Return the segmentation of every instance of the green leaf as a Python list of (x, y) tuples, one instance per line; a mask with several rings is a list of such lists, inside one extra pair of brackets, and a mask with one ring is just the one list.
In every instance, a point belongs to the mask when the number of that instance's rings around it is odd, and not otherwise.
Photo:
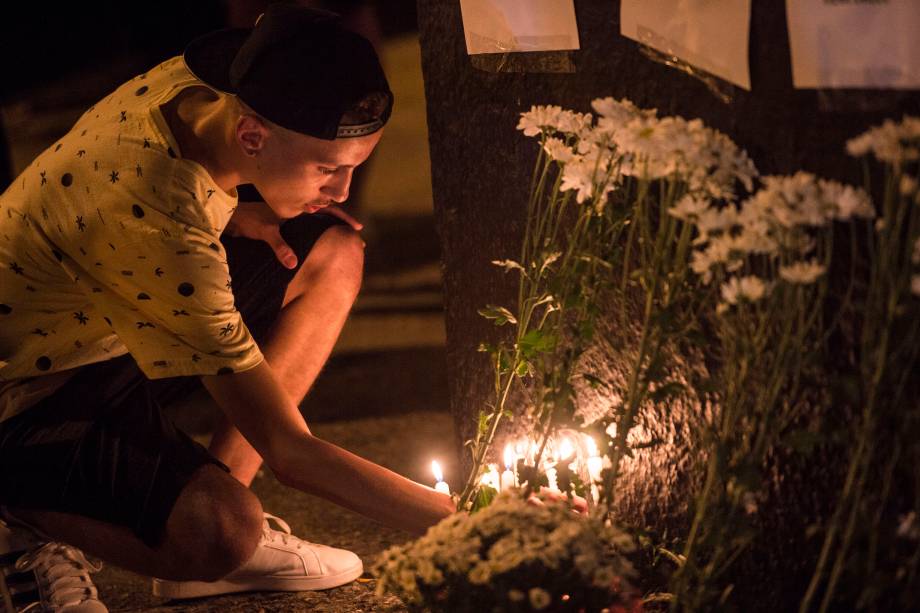
[(517, 346), (521, 353), (526, 358), (531, 359), (535, 358), (538, 354), (551, 352), (556, 348), (557, 339), (554, 334), (547, 333), (539, 329), (533, 329), (526, 333), (519, 341)]
[(511, 312), (507, 308), (494, 305), (488, 305), (484, 308), (478, 310), (478, 313), (485, 318), (494, 321), (495, 325), (500, 326), (509, 323), (516, 324), (517, 320)]
[(471, 514), (489, 506), (493, 502), (496, 497), (498, 492), (490, 486), (481, 484), (478, 489), (473, 499), (472, 503)]
[(532, 365), (526, 360), (520, 360), (517, 364), (515, 368), (515, 373), (518, 377), (523, 378), (533, 373)]

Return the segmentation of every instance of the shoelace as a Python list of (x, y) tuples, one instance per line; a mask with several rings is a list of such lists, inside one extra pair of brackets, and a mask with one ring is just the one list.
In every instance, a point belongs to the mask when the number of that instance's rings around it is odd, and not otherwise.
[[(289, 538), (293, 540), (296, 549), (300, 549), (303, 541), (297, 537), (293, 536), (290, 526), (286, 522), (280, 518), (264, 511), (263, 532), (262, 530), (263, 538), (270, 542), (275, 542), (275, 538), (279, 538), (284, 545), (289, 545)], [(281, 530), (272, 529), (271, 523), (273, 521)]]
[(21, 572), (33, 571), (39, 584), (43, 602), (36, 602), (23, 609), (22, 613), (49, 606), (52, 610), (58, 610), (90, 600), (97, 599), (98, 592), (88, 574), (101, 570), (101, 564), (92, 564), (80, 550), (62, 543), (49, 542), (36, 549), (21, 556), (15, 564), (15, 569)]

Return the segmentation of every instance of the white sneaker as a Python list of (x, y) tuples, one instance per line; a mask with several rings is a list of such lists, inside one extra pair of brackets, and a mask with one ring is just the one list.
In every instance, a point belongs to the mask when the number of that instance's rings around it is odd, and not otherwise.
[[(183, 599), (249, 591), (299, 591), (328, 589), (348, 583), (358, 578), (363, 572), (362, 560), (350, 551), (307, 542), (291, 534), (290, 527), (278, 517), (265, 513), (262, 537), (252, 558), (242, 566), (222, 579), (214, 582), (194, 581), (172, 581), (153, 578), (153, 595), (173, 599)], [(275, 522), (281, 530), (272, 529), (270, 521)]]
[(97, 590), (89, 575), (101, 569), (101, 565), (91, 564), (79, 549), (62, 543), (38, 541), (23, 528), (8, 526), (0, 522), (0, 603), (8, 610), (19, 613), (33, 612), (76, 613), (107, 613), (108, 609), (98, 598)]

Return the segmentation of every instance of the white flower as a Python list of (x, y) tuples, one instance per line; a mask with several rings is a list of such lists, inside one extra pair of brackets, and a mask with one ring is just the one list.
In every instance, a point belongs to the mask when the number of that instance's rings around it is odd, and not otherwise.
[(781, 266), (779, 270), (779, 274), (782, 279), (793, 284), (811, 284), (819, 277), (825, 273), (826, 267), (817, 263), (814, 259), (807, 262), (801, 261), (785, 266)]
[(553, 105), (547, 106), (535, 106), (531, 107), (530, 111), (521, 113), (521, 118), (517, 126), (517, 130), (522, 130), (526, 136), (535, 136), (545, 131), (550, 132), (554, 131), (559, 122), (559, 118), (562, 112), (562, 107)]
[(918, 180), (908, 175), (902, 175), (899, 186), (900, 193), (905, 196), (910, 196), (917, 192), (918, 185)]
[(732, 277), (725, 283), (721, 287), (721, 294), (724, 301), (728, 304), (738, 304), (742, 299), (751, 302), (755, 302), (759, 300), (767, 293), (768, 287), (759, 277), (751, 275), (741, 277)]
[(584, 114), (578, 113), (568, 110), (564, 110), (559, 113), (554, 126), (559, 132), (570, 134), (580, 134), (591, 127), (593, 122), (593, 117), (589, 114)]
[(550, 137), (545, 140), (543, 148), (551, 158), (563, 164), (567, 163), (573, 160), (575, 156), (573, 151), (562, 139), (554, 137)]
[(852, 217), (871, 218), (875, 217), (875, 209), (868, 194), (862, 189), (833, 182), (827, 182), (822, 185), (826, 192), (831, 192), (826, 196), (833, 199), (837, 206), (836, 219), (841, 220), (848, 220)]
[(573, 190), (577, 191), (576, 200), (581, 203), (592, 197), (594, 190), (594, 183), (595, 169), (593, 165), (586, 162), (585, 158), (579, 158), (565, 165), (563, 172), (560, 190), (565, 191)]
[(890, 119), (884, 121), (882, 125), (873, 127), (862, 134), (848, 141), (846, 145), (847, 152), (853, 156), (862, 156), (871, 152), (878, 160), (892, 165), (899, 166), (904, 162), (920, 158), (920, 118), (905, 115), (900, 123), (896, 123)]
[(641, 109), (629, 100), (625, 98), (617, 101), (610, 97), (598, 98), (592, 101), (591, 105), (595, 112), (603, 118), (609, 119), (619, 124), (623, 124), (636, 117), (643, 116), (655, 116), (657, 110), (653, 109)]
[(669, 209), (669, 214), (678, 219), (686, 221), (697, 218), (710, 207), (710, 200), (687, 194), (676, 203), (675, 206)]
[(528, 591), (528, 595), (530, 603), (533, 609), (538, 610), (542, 610), (548, 607), (552, 601), (551, 595), (545, 590), (535, 586)]

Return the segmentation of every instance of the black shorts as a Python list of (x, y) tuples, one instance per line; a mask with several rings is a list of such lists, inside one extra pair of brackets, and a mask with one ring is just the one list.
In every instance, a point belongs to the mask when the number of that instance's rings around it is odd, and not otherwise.
[[(151, 548), (161, 542), (166, 521), (178, 496), (198, 468), (209, 463), (227, 468), (165, 418), (160, 407), (200, 385), (196, 376), (148, 381), (129, 354), (111, 360), (82, 367), (58, 390), (35, 406), (0, 424), (0, 504), (16, 508), (38, 509), (77, 514), (128, 527)], [(236, 305), (257, 343), (264, 344), (279, 313), (286, 289), (296, 271), (283, 268), (267, 243), (242, 238), (224, 237)], [(304, 215), (283, 224), (282, 234), (302, 263), (322, 232), (341, 221), (328, 215)]]

